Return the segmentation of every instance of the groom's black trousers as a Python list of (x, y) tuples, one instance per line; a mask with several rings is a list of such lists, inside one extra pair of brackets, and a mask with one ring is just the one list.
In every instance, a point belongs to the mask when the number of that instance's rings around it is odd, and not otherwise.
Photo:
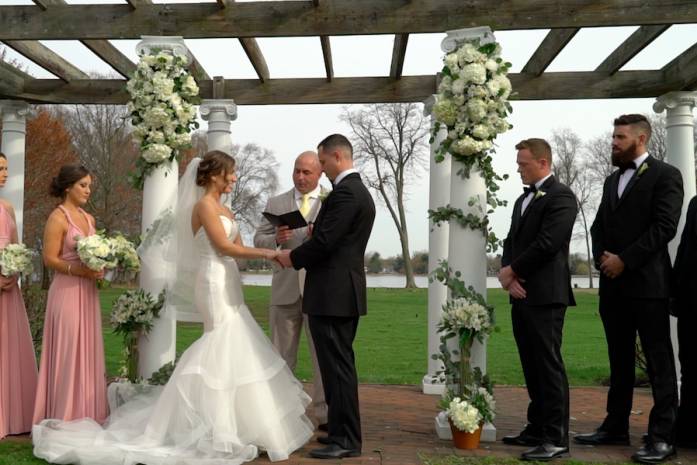
[(565, 368), (561, 354), (562, 334), (566, 305), (550, 305), (532, 306), (521, 303), (514, 303), (512, 307), (512, 323), (515, 340), (517, 345), (530, 400), (528, 408), (528, 424), (526, 431), (548, 442), (561, 446), (568, 446), (569, 410), (569, 388)]
[(330, 439), (345, 449), (361, 450), (361, 431), (358, 396), (358, 383), (355, 365), (355, 358), (352, 345), (357, 331), (359, 317), (341, 317), (308, 315), (309, 328), (314, 342), (328, 406), (328, 435)]
[(637, 333), (646, 359), (648, 375), (651, 384), (654, 404), (649, 417), (648, 433), (651, 440), (673, 444), (674, 440), (678, 401), (675, 364), (670, 335), (669, 311), (667, 299), (641, 299), (616, 296), (600, 295), (599, 308), (605, 331), (607, 341), (610, 366), (610, 386), (607, 399), (607, 417), (600, 428), (611, 433), (624, 434), (628, 432), (635, 380), (635, 348)]
[(681, 309), (678, 319), (679, 358), (681, 367), (680, 406), (678, 411), (677, 432), (677, 442), (684, 442), (693, 443), (697, 442), (697, 337), (694, 333), (697, 329), (697, 307)]

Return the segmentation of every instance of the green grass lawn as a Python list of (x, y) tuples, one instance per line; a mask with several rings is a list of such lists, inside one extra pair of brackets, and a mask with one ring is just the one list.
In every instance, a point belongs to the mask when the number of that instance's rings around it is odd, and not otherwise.
[[(367, 316), (361, 319), (355, 347), (360, 381), (365, 383), (420, 384), (427, 366), (427, 291), (423, 289), (412, 290), (400, 289), (370, 288), (368, 292), (369, 308)], [(594, 291), (576, 291), (577, 307), (568, 309), (564, 331), (563, 353), (571, 385), (594, 385), (609, 375), (605, 339), (597, 309), (597, 295)], [(524, 384), (517, 351), (513, 338), (507, 296), (502, 290), (490, 289), (487, 298), (496, 306), (496, 322), (500, 332), (493, 333), (488, 346), (488, 369), (495, 383), (520, 385)], [(101, 291), (107, 371), (111, 377), (117, 374), (121, 352), (121, 339), (110, 331), (108, 316), (112, 301), (123, 291), (119, 289), (108, 289)], [(247, 286), (244, 290), (247, 303), (258, 322), (268, 331), (267, 313), (270, 287)], [(177, 331), (177, 351), (182, 353), (202, 332), (200, 324), (179, 323)], [(297, 371), (298, 378), (306, 380), (312, 376), (306, 342), (303, 335)]]

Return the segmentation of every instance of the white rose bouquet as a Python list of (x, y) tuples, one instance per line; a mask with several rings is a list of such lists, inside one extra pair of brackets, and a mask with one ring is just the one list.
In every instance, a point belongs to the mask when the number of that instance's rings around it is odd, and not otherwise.
[(32, 258), (36, 253), (23, 244), (7, 244), (0, 252), (0, 271), (4, 277), (8, 277), (19, 274), (29, 275), (33, 270)]
[(113, 249), (111, 239), (101, 234), (95, 234), (85, 237), (80, 237), (76, 238), (78, 255), (81, 261), (89, 268), (94, 271), (101, 271), (105, 269), (112, 269), (116, 267), (118, 262)]
[(117, 261), (117, 267), (125, 271), (137, 272), (140, 268), (140, 261), (134, 244), (119, 233), (110, 239), (113, 253)]

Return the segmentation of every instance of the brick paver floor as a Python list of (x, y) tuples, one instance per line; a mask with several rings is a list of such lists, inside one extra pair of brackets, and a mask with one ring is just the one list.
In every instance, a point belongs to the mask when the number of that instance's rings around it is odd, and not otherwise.
[[(517, 457), (524, 449), (505, 445), (499, 441), (492, 443), (482, 443), (480, 449), (473, 451), (461, 451), (453, 448), (450, 441), (439, 440), (435, 433), (434, 425), (437, 397), (422, 394), (418, 386), (368, 385), (360, 385), (360, 396), (363, 433), (363, 453), (362, 457), (339, 460), (317, 460), (308, 457), (309, 449), (322, 446), (313, 440), (300, 450), (293, 454), (289, 461), (281, 463), (289, 465), (330, 464), (356, 465), (360, 464), (393, 465), (420, 465), (419, 454), (437, 455), (454, 454), (469, 456)], [(635, 392), (633, 415), (630, 420), (630, 430), (632, 446), (609, 446), (597, 447), (572, 445), (571, 458), (584, 462), (628, 462), (631, 455), (640, 444), (641, 433), (645, 432), (650, 408), (652, 404), (650, 391), (638, 388)], [(591, 431), (599, 425), (605, 414), (606, 387), (571, 388), (571, 434)], [(495, 389), (498, 416), (495, 422), (499, 439), (504, 435), (516, 433), (524, 426), (528, 400), (525, 388), (500, 386)], [(673, 464), (697, 464), (697, 451), (681, 451)], [(259, 457), (253, 464), (270, 464), (266, 457)], [(28, 437), (16, 437), (8, 440), (29, 441)]]

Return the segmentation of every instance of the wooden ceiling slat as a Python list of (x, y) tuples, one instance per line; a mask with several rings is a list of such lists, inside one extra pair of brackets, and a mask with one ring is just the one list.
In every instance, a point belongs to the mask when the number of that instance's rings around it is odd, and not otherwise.
[(540, 28), (573, 28), (611, 26), (697, 23), (697, 3), (693, 0), (526, 0), (511, 0), (502, 8), (492, 8), (489, 0), (421, 0), (417, 1), (373, 0), (323, 0), (318, 8), (310, 2), (282, 1), (238, 3), (235, 7), (222, 10), (217, 3), (182, 3), (150, 4), (143, 0), (129, 0), (130, 4), (74, 5), (54, 6), (49, 16), (35, 6), (15, 5), (0, 7), (0, 40), (34, 40), (131, 39), (146, 35), (165, 35), (182, 36), (188, 39), (219, 37), (272, 37), (371, 34), (430, 33), (485, 24), (497, 31)]
[(565, 28), (563, 29), (552, 29), (546, 36), (523, 68), (522, 73), (538, 76), (544, 72), (554, 59), (575, 35), (580, 30), (577, 28)]
[(333, 61), (332, 56), (330, 40), (329, 36), (324, 35), (320, 37), (320, 41), (321, 45), (324, 64), (326, 73), (327, 81), (331, 81), (334, 77)]
[(39, 42), (37, 41), (5, 41), (5, 44), (27, 58), (63, 80), (67, 82), (75, 80), (89, 79), (88, 75)]
[(670, 25), (654, 25), (650, 26), (641, 26), (611, 53), (595, 70), (599, 72), (604, 72), (608, 74), (613, 74), (618, 71), (637, 54), (670, 27)]
[(697, 86), (697, 42), (666, 65), (661, 70), (664, 74), (664, 78), (669, 81), (673, 81), (674, 85), (674, 90), (694, 90)]
[(406, 53), (409, 34), (395, 34), (390, 71), (390, 77), (394, 79), (400, 79), (402, 76), (404, 61)]

